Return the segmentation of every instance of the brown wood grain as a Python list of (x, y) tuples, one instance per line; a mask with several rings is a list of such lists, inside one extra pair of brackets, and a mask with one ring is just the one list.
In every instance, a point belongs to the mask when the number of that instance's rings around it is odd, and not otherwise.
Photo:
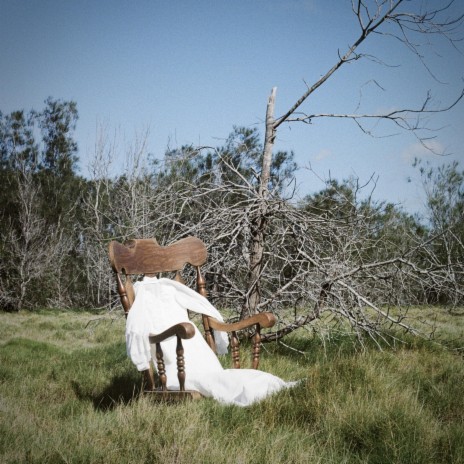
[(194, 266), (201, 266), (206, 262), (207, 256), (207, 251), (203, 242), (195, 237), (187, 237), (176, 242), (168, 246), (160, 246), (155, 239), (146, 239), (132, 240), (122, 244), (116, 241), (112, 241), (109, 246), (109, 254), (112, 267), (115, 272), (129, 274), (156, 274), (162, 272), (168, 272), (181, 270), (187, 264)]

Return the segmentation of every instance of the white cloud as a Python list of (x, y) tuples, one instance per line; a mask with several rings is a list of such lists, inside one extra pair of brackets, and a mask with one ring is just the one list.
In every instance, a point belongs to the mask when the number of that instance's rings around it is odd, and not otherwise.
[(315, 161), (321, 161), (328, 158), (332, 156), (332, 151), (329, 149), (322, 149), (316, 154), (312, 156), (312, 159)]
[(402, 158), (405, 163), (410, 164), (414, 161), (415, 158), (425, 158), (432, 157), (445, 152), (445, 148), (439, 141), (435, 140), (429, 140), (423, 144), (419, 142), (410, 145), (404, 149), (402, 154)]

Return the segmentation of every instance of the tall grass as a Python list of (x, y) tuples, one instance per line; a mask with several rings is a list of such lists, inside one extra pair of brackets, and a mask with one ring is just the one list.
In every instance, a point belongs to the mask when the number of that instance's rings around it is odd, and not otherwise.
[[(404, 337), (396, 347), (380, 350), (368, 344), (362, 351), (349, 335), (331, 333), (327, 342), (303, 332), (286, 341), (305, 355), (276, 344), (266, 345), (261, 368), (289, 380), (303, 379), (297, 387), (280, 393), (247, 408), (221, 405), (210, 399), (179, 404), (160, 404), (140, 395), (140, 377), (125, 355), (124, 318), (72, 312), (44, 312), (38, 313), (0, 314), (0, 463), (11, 463), (338, 463), (464, 463), (464, 364), (460, 353), (438, 345)], [(451, 341), (464, 329), (464, 318), (434, 308), (442, 323), (442, 336), (449, 328)]]

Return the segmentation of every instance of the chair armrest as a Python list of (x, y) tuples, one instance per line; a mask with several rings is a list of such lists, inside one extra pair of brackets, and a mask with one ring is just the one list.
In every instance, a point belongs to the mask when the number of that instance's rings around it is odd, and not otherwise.
[(175, 325), (171, 327), (159, 334), (149, 334), (149, 339), (150, 343), (154, 344), (159, 343), (165, 340), (170, 337), (175, 336), (179, 337), (182, 339), (188, 339), (192, 338), (195, 334), (195, 330), (193, 324), (186, 322)]
[(276, 322), (276, 317), (271, 313), (267, 312), (263, 312), (252, 316), (238, 322), (234, 323), (223, 323), (213, 318), (209, 317), (209, 321), (210, 327), (216, 330), (228, 332), (233, 332), (245, 329), (257, 324), (258, 324), (263, 328), (269, 328), (273, 326)]
[[(161, 347), (161, 342), (173, 336), (177, 337), (176, 355), (177, 361), (177, 370), (179, 382), (179, 387), (181, 392), (185, 391), (185, 378), (184, 355), (184, 349), (182, 345), (182, 340), (189, 339), (195, 335), (195, 328), (193, 324), (187, 322), (177, 324), (171, 327), (159, 334), (149, 334), (149, 342), (156, 345), (156, 358), (158, 374), (161, 384), (161, 390), (166, 393), (167, 389), (167, 382), (165, 366), (163, 356), (163, 351)], [(154, 385), (154, 381), (149, 383), (153, 391)]]
[(261, 328), (271, 328), (276, 322), (276, 318), (272, 313), (264, 312), (252, 316), (235, 323), (223, 323), (211, 317), (208, 318), (209, 327), (215, 330), (227, 332), (231, 333), (230, 339), (231, 343), (231, 352), (233, 368), (240, 368), (239, 340), (236, 332), (253, 326), (257, 326), (253, 336), (252, 357), (252, 367), (257, 370), (259, 363), (261, 340), (260, 332)]

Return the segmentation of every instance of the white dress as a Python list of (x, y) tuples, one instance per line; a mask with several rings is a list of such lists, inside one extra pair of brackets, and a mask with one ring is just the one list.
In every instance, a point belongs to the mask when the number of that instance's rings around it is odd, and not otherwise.
[[(126, 326), (126, 335), (127, 353), (139, 371), (148, 369), (152, 357), (148, 337), (149, 333), (158, 334), (179, 322), (189, 322), (187, 309), (223, 320), (219, 312), (201, 295), (182, 284), (166, 278), (159, 279), (145, 277), (143, 281), (134, 284), (136, 298), (128, 315)], [(206, 342), (196, 326), (193, 339), (183, 340), (186, 378), (185, 385), (186, 390), (196, 390), (206, 397), (212, 397), (222, 403), (246, 406), (284, 388), (292, 387), (296, 382), (287, 382), (269, 373), (251, 369), (223, 369), (218, 359)], [(163, 350), (168, 389), (179, 389), (176, 359), (176, 337), (172, 337), (161, 343)], [(224, 354), (227, 350), (228, 340), (225, 332), (214, 331), (218, 354)]]

